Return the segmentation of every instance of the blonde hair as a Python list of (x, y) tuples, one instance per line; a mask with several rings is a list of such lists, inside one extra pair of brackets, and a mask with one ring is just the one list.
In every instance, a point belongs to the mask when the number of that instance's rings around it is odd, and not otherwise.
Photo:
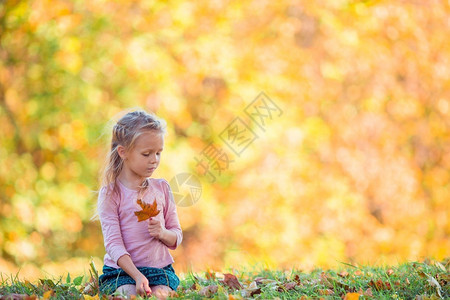
[(102, 186), (106, 187), (108, 191), (118, 192), (116, 181), (123, 167), (123, 159), (119, 156), (118, 149), (119, 144), (127, 150), (131, 150), (134, 146), (137, 139), (141, 134), (149, 130), (154, 130), (165, 134), (166, 130), (166, 122), (152, 114), (150, 114), (142, 110), (138, 110), (129, 112), (119, 119), (112, 129), (111, 147), (107, 156), (104, 169), (101, 178), (101, 182)]

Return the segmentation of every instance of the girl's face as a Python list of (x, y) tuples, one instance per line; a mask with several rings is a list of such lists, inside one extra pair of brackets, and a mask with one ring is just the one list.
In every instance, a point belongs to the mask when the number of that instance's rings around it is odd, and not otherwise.
[(124, 167), (128, 169), (137, 176), (141, 178), (146, 177), (150, 177), (159, 165), (160, 161), (161, 153), (163, 151), (164, 143), (163, 133), (155, 130), (150, 130), (141, 134), (137, 139), (133, 148), (124, 152)]

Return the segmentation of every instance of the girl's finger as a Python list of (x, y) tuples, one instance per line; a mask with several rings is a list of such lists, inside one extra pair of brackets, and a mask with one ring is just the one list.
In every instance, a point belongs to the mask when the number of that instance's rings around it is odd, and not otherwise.
[(151, 295), (152, 292), (148, 284), (146, 283), (144, 283), (144, 290), (146, 294), (147, 295)]

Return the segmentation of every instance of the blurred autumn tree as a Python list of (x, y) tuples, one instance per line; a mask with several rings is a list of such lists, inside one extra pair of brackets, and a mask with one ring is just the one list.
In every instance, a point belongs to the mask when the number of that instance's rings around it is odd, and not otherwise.
[[(196, 172), (203, 182), (203, 196), (194, 206), (178, 209), (186, 240), (174, 253), (178, 270), (213, 268), (259, 263), (277, 267), (331, 266), (339, 261), (367, 263), (395, 262), (429, 256), (440, 258), (450, 255), (450, 87), (449, 4), (445, 1), (293, 1), (211, 1), (200, 3), (173, 1), (121, 1), (8, 0), (0, 2), (0, 143), (0, 268), (4, 273), (18, 266), (31, 273), (25, 266), (43, 267), (56, 262), (64, 263), (74, 257), (102, 256), (104, 252), (99, 224), (90, 220), (95, 206), (98, 174), (107, 145), (110, 120), (126, 108), (141, 106), (166, 119), (169, 125), (163, 162), (156, 176), (168, 178), (185, 171)], [(220, 146), (234, 162), (211, 183), (199, 173), (195, 159), (210, 142)], [(236, 116), (245, 119), (259, 137), (239, 156), (228, 150), (219, 135)], [(263, 90), (284, 112), (262, 129), (245, 117), (244, 109)]]

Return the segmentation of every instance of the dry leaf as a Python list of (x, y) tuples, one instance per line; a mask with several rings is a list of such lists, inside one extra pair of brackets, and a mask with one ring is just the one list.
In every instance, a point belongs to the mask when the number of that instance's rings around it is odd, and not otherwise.
[(395, 272), (391, 269), (388, 269), (387, 271), (387, 275), (389, 275), (389, 276), (393, 274)]
[(281, 292), (287, 291), (295, 288), (298, 284), (298, 283), (294, 281), (295, 282), (288, 282), (283, 284), (278, 287), (278, 291)]
[(160, 211), (157, 208), (156, 198), (152, 204), (149, 204), (143, 203), (141, 199), (137, 199), (137, 204), (141, 206), (142, 210), (140, 211), (135, 211), (134, 213), (137, 217), (139, 222), (146, 220), (150, 218), (158, 215)]
[(363, 295), (367, 297), (373, 297), (372, 289), (370, 288), (369, 288), (365, 291), (364, 291), (360, 288), (358, 292), (361, 295)]
[(369, 283), (369, 286), (374, 287), (378, 290), (391, 290), (391, 286), (389, 282), (384, 282), (380, 279), (378, 279), (375, 283), (372, 279)]
[(360, 294), (358, 293), (347, 293), (344, 298), (344, 300), (358, 300), (360, 296)]
[(232, 274), (227, 273), (225, 274), (224, 275), (224, 283), (229, 287), (234, 290), (234, 289), (239, 290), (243, 287), (242, 286), (239, 282), (236, 276)]
[(257, 277), (253, 280), (259, 285), (272, 284), (277, 282), (276, 280), (264, 278), (265, 277)]
[(343, 271), (337, 274), (339, 275), (339, 276), (344, 278), (349, 276), (349, 273), (348, 272), (344, 270), (345, 271)]
[(200, 287), (195, 281), (190, 288), (187, 290), (191, 290), (195, 291), (200, 290)]
[(242, 296), (245, 297), (252, 297), (257, 294), (260, 294), (261, 292), (261, 288), (258, 288), (256, 281), (252, 281), (247, 288), (243, 291)]
[(54, 290), (49, 290), (43, 294), (43, 299), (50, 299), (52, 296), (54, 292), (52, 291)]
[(323, 284), (330, 288), (333, 288), (337, 286), (346, 289), (348, 289), (348, 285), (340, 280), (339, 278), (334, 278), (332, 277), (328, 274), (324, 272), (322, 272), (320, 276), (320, 279)]
[(320, 289), (319, 292), (320, 295), (334, 295), (334, 291), (330, 289)]
[(426, 274), (428, 278), (427, 280), (430, 285), (435, 287), (438, 294), (441, 299), (442, 297), (441, 291), (441, 287), (440, 285), (436, 279), (430, 275)]
[(216, 285), (210, 285), (203, 288), (199, 291), (199, 295), (206, 297), (212, 297), (218, 290), (218, 286)]

